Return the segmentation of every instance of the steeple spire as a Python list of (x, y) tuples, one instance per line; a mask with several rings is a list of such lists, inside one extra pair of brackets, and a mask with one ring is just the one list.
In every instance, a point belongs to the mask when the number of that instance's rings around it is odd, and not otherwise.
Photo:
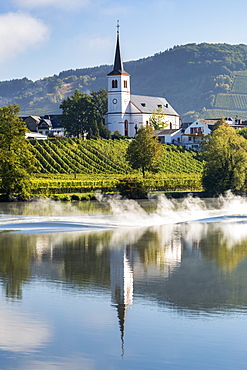
[(108, 76), (111, 75), (116, 75), (129, 74), (125, 71), (124, 71), (121, 54), (120, 48), (119, 33), (120, 24), (119, 26), (119, 19), (117, 22), (117, 36), (116, 49), (115, 53), (114, 66), (113, 71), (108, 74)]

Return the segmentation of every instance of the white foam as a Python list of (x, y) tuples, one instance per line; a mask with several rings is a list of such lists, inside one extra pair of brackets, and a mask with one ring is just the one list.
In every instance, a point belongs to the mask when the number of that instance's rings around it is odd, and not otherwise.
[[(197, 222), (198, 223), (232, 223), (247, 222), (247, 200), (245, 197), (235, 196), (230, 192), (213, 201), (196, 198), (191, 195), (181, 200), (169, 199), (164, 195), (158, 196), (156, 210), (151, 213), (145, 211), (137, 201), (123, 199), (119, 196), (105, 197), (101, 195), (97, 197), (103, 204), (107, 204), (110, 208), (109, 215), (103, 215), (101, 211), (97, 214), (93, 216), (89, 216), (80, 214), (79, 209), (70, 208), (68, 211), (69, 216), (52, 216), (12, 215), (4, 214), (0, 215), (0, 230), (21, 230), (26, 232), (30, 230), (39, 232), (78, 231), (115, 228), (124, 228), (143, 227), (159, 225)], [(64, 208), (61, 207), (61, 214), (66, 213)], [(74, 215), (71, 215), (73, 209), (75, 210)], [(30, 205), (29, 211), (32, 210)], [(37, 202), (34, 206), (38, 206)], [(42, 215), (44, 209), (42, 207)]]

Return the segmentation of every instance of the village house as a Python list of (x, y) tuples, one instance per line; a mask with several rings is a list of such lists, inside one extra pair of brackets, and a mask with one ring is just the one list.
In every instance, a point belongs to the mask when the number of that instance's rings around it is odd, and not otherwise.
[[(28, 136), (30, 139), (30, 137), (37, 138), (52, 137), (59, 137), (64, 136), (65, 129), (61, 126), (58, 115), (52, 115), (50, 116), (46, 115), (41, 117), (39, 116), (34, 116), (22, 117), (23, 119), (26, 123), (28, 128), (31, 132)], [(43, 135), (43, 137), (38, 135), (34, 135), (35, 133), (38, 134)]]
[(119, 27), (118, 25), (116, 48), (113, 70), (107, 75), (108, 79), (108, 110), (105, 116), (105, 123), (107, 128), (113, 133), (116, 131), (120, 132), (123, 136), (129, 136), (134, 137), (137, 131), (140, 127), (148, 125), (151, 117), (156, 114), (161, 114), (164, 116), (164, 120), (170, 129), (179, 129), (180, 123), (178, 114), (168, 102), (165, 98), (148, 96), (132, 95), (130, 92), (130, 74), (124, 70), (120, 49), (119, 34)]
[(212, 126), (212, 124), (210, 129), (208, 123), (204, 123), (200, 120), (197, 120), (186, 127), (184, 130), (182, 127), (181, 133), (181, 137), (180, 141), (182, 146), (183, 146), (187, 149), (191, 149), (198, 150), (202, 141), (203, 137), (211, 133)]
[(160, 142), (163, 144), (170, 144), (181, 145), (181, 133), (182, 129), (181, 128), (179, 129), (172, 129), (156, 130), (154, 131), (154, 135), (158, 137), (159, 142)]

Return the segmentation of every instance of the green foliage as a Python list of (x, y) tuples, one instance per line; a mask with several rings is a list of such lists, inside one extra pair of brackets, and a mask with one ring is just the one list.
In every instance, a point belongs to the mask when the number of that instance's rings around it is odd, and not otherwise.
[(133, 169), (137, 169), (141, 168), (142, 170), (143, 177), (145, 177), (145, 172), (148, 171), (156, 172), (159, 170), (159, 166), (162, 158), (162, 145), (158, 142), (157, 138), (153, 137), (153, 128), (149, 127), (142, 127), (138, 130), (137, 134), (134, 139), (130, 142), (127, 152), (126, 157)]
[(240, 135), (244, 137), (246, 140), (247, 138), (247, 127), (243, 127), (245, 128), (239, 129), (238, 128), (236, 132)]
[(221, 119), (214, 123), (212, 130), (212, 132), (218, 129), (218, 128), (223, 126), (227, 127), (229, 126), (226, 121), (224, 117), (221, 118)]
[(125, 179), (120, 179), (116, 186), (117, 191), (119, 191), (120, 195), (121, 195), (130, 199), (143, 199), (147, 198), (148, 193), (147, 191), (147, 187), (140, 181), (134, 178), (123, 178)]
[(166, 128), (169, 124), (169, 123), (165, 121), (165, 113), (163, 113), (163, 111), (162, 106), (160, 107), (158, 107), (152, 114), (149, 120), (149, 122), (151, 126), (154, 130), (162, 130)]
[(209, 194), (216, 195), (224, 192), (229, 189), (233, 190), (242, 191), (245, 189), (247, 164), (247, 141), (236, 132), (232, 127), (221, 126), (216, 130), (214, 131), (212, 135), (208, 137), (204, 143), (205, 156), (206, 162), (203, 175), (203, 184), (206, 190)]
[(90, 95), (75, 90), (74, 94), (70, 97), (68, 97), (62, 101), (60, 107), (63, 111), (61, 122), (66, 129), (66, 133), (70, 136), (84, 137), (84, 134), (88, 134), (90, 138), (99, 138), (100, 136), (105, 138), (109, 138), (110, 134), (104, 125), (104, 113), (107, 109), (107, 94), (106, 90), (101, 89), (97, 92), (93, 91)]
[[(32, 194), (36, 196), (47, 197), (57, 200), (65, 200), (65, 194), (66, 196), (66, 200), (74, 200), (73, 194), (74, 195), (78, 196), (80, 200), (89, 199), (94, 196), (95, 191), (100, 191), (104, 193), (112, 193), (121, 188), (132, 188), (139, 192), (139, 197), (146, 197), (143, 192), (150, 191), (174, 192), (179, 191), (202, 191), (201, 175), (197, 174), (165, 174), (159, 173), (143, 179), (142, 175), (130, 174), (128, 176), (129, 185), (128, 183), (125, 187), (126, 176), (123, 174), (121, 178), (119, 174), (105, 176), (100, 174), (86, 175), (79, 175), (75, 180), (73, 175), (60, 175), (45, 177), (37, 177), (32, 179)], [(141, 194), (140, 188), (144, 190)]]
[(8, 198), (13, 196), (17, 196), (20, 198), (25, 198), (29, 196), (30, 184), (30, 175), (35, 169), (34, 165), (35, 163), (35, 158), (30, 150), (29, 144), (25, 138), (25, 133), (27, 130), (25, 123), (18, 117), (19, 111), (19, 107), (16, 105), (8, 105), (10, 106), (0, 108), (0, 167), (1, 189), (3, 194)]
[(112, 139), (114, 140), (115, 139), (119, 140), (123, 138), (124, 138), (121, 133), (117, 130), (116, 131), (115, 130), (111, 136)]
[[(31, 149), (39, 164), (41, 174), (73, 174), (100, 174), (123, 174), (135, 172), (129, 165), (126, 159), (126, 154), (130, 141), (125, 139), (117, 140), (106, 140), (102, 139), (96, 140), (88, 140), (59, 138), (61, 139), (51, 139), (47, 141), (32, 141)], [(201, 174), (203, 166), (203, 162), (199, 153), (193, 151), (189, 151), (174, 145), (162, 145), (161, 163), (159, 168), (163, 173), (170, 174)]]
[(71, 138), (62, 138), (60, 139), (52, 139), (45, 141), (32, 141), (32, 150), (40, 164), (40, 175), (32, 179), (32, 194), (40, 196), (51, 197), (54, 199), (62, 199), (65, 194), (79, 194), (80, 199), (88, 194), (98, 190), (105, 192), (114, 192), (121, 178), (132, 177), (142, 183), (144, 187), (153, 191), (201, 191), (201, 175), (203, 166), (203, 162), (200, 154), (172, 145), (162, 145), (161, 161), (159, 174), (152, 174), (150, 178), (143, 179), (139, 170), (133, 170), (126, 160), (126, 154), (130, 141), (125, 139), (115, 140), (106, 140), (102, 139), (94, 140), (86, 140)]

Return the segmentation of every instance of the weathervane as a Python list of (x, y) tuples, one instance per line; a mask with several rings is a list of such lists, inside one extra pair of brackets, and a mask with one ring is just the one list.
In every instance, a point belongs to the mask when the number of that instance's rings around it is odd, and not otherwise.
[(119, 20), (117, 20), (117, 27), (116, 25), (117, 29), (117, 34), (119, 34), (119, 30), (120, 26), (119, 24)]

